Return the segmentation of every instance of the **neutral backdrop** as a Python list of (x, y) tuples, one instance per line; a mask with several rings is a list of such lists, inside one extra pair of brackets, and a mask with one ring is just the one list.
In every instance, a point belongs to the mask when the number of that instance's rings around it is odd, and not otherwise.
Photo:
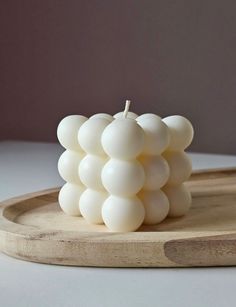
[(40, 141), (56, 141), (56, 127), (60, 119), (66, 115), (75, 113), (89, 115), (99, 112), (115, 113), (122, 110), (126, 97), (132, 100), (132, 110), (138, 113), (155, 112), (162, 116), (173, 114), (181, 114), (187, 117), (193, 122), (196, 133), (191, 150), (209, 152), (236, 153), (236, 126), (235, 122), (236, 96), (236, 1), (197, 0), (180, 0), (176, 1), (164, 0), (93, 0), (87, 1), (83, 0), (0, 0), (0, 140), (17, 139)]

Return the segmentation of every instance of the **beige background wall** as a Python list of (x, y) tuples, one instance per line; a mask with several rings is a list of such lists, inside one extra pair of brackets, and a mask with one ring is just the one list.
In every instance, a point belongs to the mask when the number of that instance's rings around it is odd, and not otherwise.
[(210, 1), (180, 0), (176, 1), (160, 0), (102, 0), (97, 1), (67, 0), (49, 0), (45, 1), (29, 0), (2, 0), (0, 7), (0, 139), (22, 139), (42, 141), (56, 141), (55, 132), (58, 121), (65, 115), (75, 113), (89, 115), (98, 112), (108, 112), (113, 113), (122, 110), (125, 98), (133, 100), (132, 110), (138, 113), (154, 112), (164, 116), (171, 114), (182, 114), (190, 119), (195, 126), (196, 136), (191, 149), (197, 151), (231, 153), (236, 155), (236, 125), (235, 121), (236, 101), (236, 1)]

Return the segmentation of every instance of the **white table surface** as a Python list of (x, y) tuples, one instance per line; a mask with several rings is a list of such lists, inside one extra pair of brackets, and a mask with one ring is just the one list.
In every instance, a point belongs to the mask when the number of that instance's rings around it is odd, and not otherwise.
[[(0, 307), (14, 306), (19, 307), (61, 307), (69, 307), (73, 306), (86, 307), (107, 307), (126, 306), (133, 307), (144, 306), (148, 307), (157, 306), (164, 307), (168, 306), (172, 307), (235, 306), (236, 292), (236, 268), (213, 268), (159, 269), (123, 269), (101, 268), (84, 268), (49, 265), (33, 263), (22, 261), (0, 254)], [(0, 200), (43, 189), (57, 186), (63, 183), (57, 172), (57, 159), (63, 150), (59, 145), (55, 144), (16, 142), (0, 142)], [(227, 167), (236, 166), (236, 156), (227, 156), (203, 154), (191, 154), (194, 169), (202, 169), (212, 167)]]

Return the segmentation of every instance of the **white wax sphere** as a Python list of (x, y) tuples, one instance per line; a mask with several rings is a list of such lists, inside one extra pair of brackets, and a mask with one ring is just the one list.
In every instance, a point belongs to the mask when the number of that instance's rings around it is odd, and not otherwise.
[(107, 161), (107, 159), (103, 157), (99, 156), (91, 155), (86, 155), (82, 160), (79, 165), (79, 173), (80, 179), (85, 186), (92, 189), (104, 189), (101, 178), (101, 173), (104, 166)]
[(166, 195), (161, 190), (158, 190), (154, 191), (141, 191), (138, 196), (141, 200), (143, 204), (145, 209), (145, 213), (144, 224), (151, 225), (157, 224), (164, 220), (167, 216), (169, 211), (169, 201)]
[[(132, 112), (128, 112), (127, 114), (127, 118), (134, 119), (135, 119), (139, 116), (137, 114)], [(116, 113), (113, 117), (116, 119), (123, 118), (124, 114), (124, 112), (118, 112), (120, 113)]]
[(61, 120), (61, 121), (58, 126), (57, 131), (57, 136), (60, 143), (64, 148), (77, 151), (81, 151), (81, 148), (78, 142), (77, 136), (78, 132), (78, 131), (81, 126), (87, 119), (86, 117), (79, 115), (70, 115)]
[(116, 119), (107, 126), (104, 130), (102, 137), (102, 144), (105, 151), (108, 155), (114, 158), (123, 159), (131, 159), (136, 157), (142, 152), (144, 144), (144, 133), (141, 127), (137, 124), (135, 120), (129, 119)]
[(164, 193), (165, 193), (169, 200), (170, 207), (168, 215), (170, 217), (179, 217), (185, 215), (188, 211), (191, 205), (191, 195), (189, 191), (185, 185), (181, 184), (182, 185), (174, 186), (165, 186), (163, 189)]
[(67, 214), (71, 216), (78, 216), (80, 215), (79, 204), (80, 197), (84, 190), (82, 186), (70, 183), (66, 183), (61, 189), (59, 193), (58, 199), (61, 209)]
[(81, 184), (80, 177), (79, 179), (78, 172), (78, 167), (80, 162), (83, 158), (84, 154), (80, 152), (75, 152), (70, 150), (66, 150), (60, 157), (58, 161), (58, 170), (60, 175), (65, 181), (73, 183)]
[(90, 154), (104, 155), (104, 151), (101, 142), (101, 136), (105, 128), (110, 122), (108, 119), (104, 118), (92, 118), (88, 120), (80, 127), (78, 134), (78, 140), (80, 145), (84, 150), (86, 152)]
[(136, 194), (143, 187), (145, 180), (145, 176), (144, 171), (142, 166), (139, 162), (135, 160), (131, 161), (120, 160), (114, 159), (110, 159), (105, 165), (102, 171), (102, 182), (106, 190), (111, 194), (122, 196), (131, 196)]
[(149, 114), (149, 115), (150, 116), (137, 118), (137, 121), (144, 131), (145, 135), (145, 144), (143, 152), (144, 154), (153, 155), (159, 155), (168, 147), (169, 143), (169, 132), (168, 128), (158, 116), (153, 114), (154, 115)]
[(95, 118), (104, 118), (110, 121), (110, 122), (114, 120), (113, 116), (109, 114), (105, 113), (99, 113), (92, 115), (90, 118), (90, 119)]
[(128, 198), (124, 198), (112, 195), (106, 199), (103, 205), (102, 210), (102, 214), (103, 220), (106, 225), (111, 231), (120, 232), (129, 232), (137, 230), (141, 225), (144, 219), (145, 211), (142, 202), (136, 196)]
[(175, 150), (175, 151), (179, 150), (183, 150), (187, 148), (191, 143), (193, 138), (194, 132), (192, 125), (189, 120), (182, 116), (176, 115), (172, 116), (170, 116), (163, 119), (163, 122), (168, 126), (170, 133), (170, 143), (168, 149), (169, 150)]
[(102, 207), (104, 202), (108, 195), (105, 192), (97, 191), (90, 189), (86, 189), (83, 193), (80, 198), (79, 205), (80, 211), (82, 215), (88, 223), (93, 224), (103, 224), (102, 213)]
[(172, 152), (166, 151), (163, 155), (166, 160), (168, 163), (170, 170), (170, 174), (167, 183), (169, 185), (178, 185), (188, 180), (191, 174), (192, 170), (192, 164), (190, 159), (186, 153), (181, 151), (175, 151), (177, 152), (171, 151)]
[(151, 118), (156, 118), (161, 119), (161, 117), (155, 114), (151, 113), (145, 113), (141, 115), (136, 118), (136, 121), (140, 121), (146, 119), (144, 120)]
[(168, 179), (170, 171), (169, 172), (169, 167), (167, 162), (163, 157), (159, 155), (160, 156), (140, 156), (139, 160), (142, 165), (144, 169), (145, 175), (145, 182), (143, 188), (147, 190), (156, 190), (160, 188), (165, 185)]

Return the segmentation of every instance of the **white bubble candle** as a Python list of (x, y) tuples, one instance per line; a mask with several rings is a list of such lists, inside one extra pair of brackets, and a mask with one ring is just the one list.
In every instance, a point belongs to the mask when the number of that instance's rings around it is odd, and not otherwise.
[(191, 162), (185, 151), (193, 139), (193, 129), (191, 123), (185, 118), (181, 116), (170, 116), (163, 119), (155, 114), (148, 113), (139, 116), (129, 111), (130, 101), (126, 101), (125, 110), (114, 115), (103, 113), (95, 114), (89, 118), (79, 115), (68, 116), (61, 121), (58, 127), (57, 133), (59, 141), (66, 150), (58, 160), (58, 170), (61, 176), (66, 182), (59, 194), (59, 203), (63, 211), (68, 215), (77, 216), (81, 215), (90, 224), (105, 224), (110, 231), (123, 232), (135, 231), (143, 224), (154, 225), (160, 223), (167, 217), (179, 217), (187, 213), (191, 204), (191, 196), (184, 183), (189, 178), (192, 169)]

